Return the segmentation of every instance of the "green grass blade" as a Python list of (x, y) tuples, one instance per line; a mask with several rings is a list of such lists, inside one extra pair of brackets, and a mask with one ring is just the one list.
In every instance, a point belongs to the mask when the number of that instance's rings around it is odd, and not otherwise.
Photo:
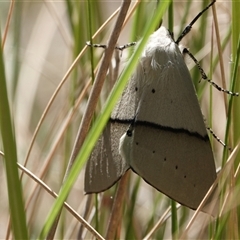
[[(240, 20), (239, 16), (240, 12), (240, 2), (238, 1), (232, 1), (232, 57), (234, 62), (234, 66), (233, 67), (236, 71), (238, 70), (239, 72), (239, 62), (238, 65), (235, 61), (239, 58), (239, 46), (240, 26)], [(235, 99), (234, 101), (234, 105), (232, 111), (234, 114), (233, 118), (234, 134), (234, 142), (237, 143), (240, 133), (240, 116), (238, 112), (240, 108), (240, 103), (239, 99)], [(231, 79), (235, 82), (230, 83), (235, 85), (233, 89), (235, 91), (236, 91), (240, 92), (240, 78), (239, 73), (238, 71), (238, 75), (237, 72), (232, 75), (237, 74)]]
[(0, 105), (0, 127), (3, 146), (5, 157), (5, 164), (7, 180), (8, 190), (8, 195), (10, 211), (13, 233), (15, 239), (28, 239), (28, 233), (26, 223), (26, 218), (24, 208), (24, 204), (21, 185), (18, 173), (17, 162), (17, 152), (15, 139), (14, 135), (14, 128), (12, 124), (13, 122), (11, 118), (10, 109), (8, 100), (7, 83), (6, 85), (5, 70), (3, 56), (2, 48), (0, 46), (0, 94), (1, 98)]
[(78, 176), (80, 171), (84, 165), (91, 152), (105, 125), (116, 102), (120, 96), (137, 63), (139, 57), (147, 41), (150, 34), (152, 33), (162, 17), (168, 6), (170, 2), (164, 2), (160, 4), (146, 31), (144, 36), (130, 60), (128, 65), (123, 72), (118, 82), (114, 88), (108, 100), (103, 112), (97, 119), (95, 123), (89, 133), (86, 139), (80, 152), (77, 157), (75, 162), (69, 174), (68, 178), (64, 184), (60, 192), (59, 196), (55, 202), (53, 207), (50, 212), (46, 221), (40, 234), (39, 239), (44, 239), (54, 221), (54, 220), (62, 206), (62, 205), (73, 185)]

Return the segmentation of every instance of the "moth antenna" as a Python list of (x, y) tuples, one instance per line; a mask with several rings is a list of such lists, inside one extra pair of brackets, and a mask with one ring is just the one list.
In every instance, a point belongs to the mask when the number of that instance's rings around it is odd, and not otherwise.
[(208, 78), (204, 71), (200, 65), (198, 61), (193, 55), (194, 54), (191, 54), (187, 48), (184, 48), (183, 50), (183, 54), (188, 54), (190, 57), (194, 62), (198, 68), (201, 74), (203, 80), (207, 81), (208, 82), (218, 90), (233, 96), (239, 96), (239, 93), (237, 92), (235, 93), (225, 89), (221, 87), (214, 82), (209, 79)]
[(227, 147), (229, 151), (233, 150), (223, 142), (214, 132), (210, 127), (206, 127), (207, 129), (212, 135), (223, 147)]
[(174, 42), (178, 45), (183, 38), (184, 37), (190, 32), (193, 25), (204, 12), (208, 10), (208, 8), (210, 8), (216, 1), (217, 0), (213, 0), (208, 6), (199, 13), (198, 14), (190, 23), (191, 24), (187, 25), (181, 34), (178, 38), (177, 41)]

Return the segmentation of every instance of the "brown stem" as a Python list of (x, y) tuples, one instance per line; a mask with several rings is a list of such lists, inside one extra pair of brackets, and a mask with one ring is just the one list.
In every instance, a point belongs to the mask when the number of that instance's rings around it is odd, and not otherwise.
[[(100, 66), (91, 92), (88, 100), (87, 107), (81, 122), (77, 135), (72, 152), (69, 163), (64, 176), (63, 183), (65, 182), (72, 166), (89, 130), (90, 126), (93, 116), (101, 91), (106, 75), (112, 55), (116, 45), (123, 24), (129, 7), (131, 2), (130, 0), (123, 0), (120, 11), (115, 25), (109, 40), (108, 45), (105, 51), (105, 53)], [(56, 229), (57, 227), (61, 212), (60, 212), (56, 218), (55, 222), (53, 224), (51, 229), (48, 234), (47, 239), (53, 239), (55, 234)]]

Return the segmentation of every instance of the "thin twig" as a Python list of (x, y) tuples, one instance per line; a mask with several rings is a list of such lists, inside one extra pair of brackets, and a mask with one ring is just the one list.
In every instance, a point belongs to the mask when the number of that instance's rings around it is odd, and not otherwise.
[[(112, 55), (114, 50), (124, 22), (128, 9), (130, 5), (131, 1), (127, 0), (124, 0), (121, 7), (116, 23), (114, 27), (107, 47), (94, 83), (87, 105), (87, 107), (82, 119), (77, 135), (76, 140), (74, 144), (73, 150), (70, 158), (63, 181), (64, 183), (68, 175), (78, 153), (82, 145), (89, 130), (93, 115), (100, 95), (102, 87), (104, 82)], [(53, 239), (55, 234), (56, 229), (59, 221), (60, 213), (59, 213), (49, 232), (47, 239)]]
[[(36, 127), (28, 149), (24, 163), (24, 166), (26, 166), (34, 143), (41, 126), (49, 110), (58, 94), (64, 84), (67, 80), (69, 76), (78, 63), (81, 58), (87, 49), (87, 46), (85, 46), (76, 58), (60, 82), (52, 96), (47, 105)], [(96, 32), (93, 36), (92, 38), (94, 39), (97, 35), (101, 33), (101, 32), (114, 17), (119, 11), (119, 9), (117, 9), (105, 22)]]
[[(89, 223), (85, 221), (85, 219), (80, 216), (68, 203), (64, 202), (64, 207), (80, 222), (93, 234), (96, 239), (100, 240), (104, 240), (104, 239)], [(23, 166), (17, 162), (18, 168), (22, 170), (22, 173), (24, 173), (27, 175), (33, 180), (40, 186), (44, 188), (47, 192), (55, 198), (56, 198), (59, 196), (39, 178), (34, 175), (33, 173)], [(1, 151), (0, 150), (0, 154), (3, 158), (4, 157), (4, 153)]]
[[(98, 239), (100, 240), (104, 240), (104, 238), (86, 221), (71, 207), (68, 203), (64, 202), (64, 207), (80, 222)], [(17, 163), (18, 167), (26, 174), (30, 177), (42, 187), (51, 195), (55, 198), (59, 197), (58, 196), (54, 191), (45, 184), (42, 180), (38, 178), (31, 172), (26, 168), (21, 165), (22, 164)]]
[[(219, 30), (217, 16), (215, 5), (213, 5), (212, 8), (213, 16), (214, 20), (214, 24), (216, 36), (218, 52), (219, 56), (220, 69), (222, 78), (222, 87), (225, 89), (227, 89), (226, 85), (226, 81), (224, 68), (223, 57), (221, 46)], [(227, 98), (226, 94), (223, 94), (224, 100), (225, 112), (227, 116)]]
[(122, 205), (125, 195), (126, 192), (126, 188), (130, 172), (126, 172), (122, 178), (120, 179), (117, 191), (114, 198), (114, 201), (112, 209), (110, 218), (106, 235), (106, 239), (115, 239), (115, 236), (117, 228), (119, 224), (120, 219), (122, 214)]
[(12, 19), (12, 15), (14, 6), (14, 0), (12, 0), (10, 4), (10, 5), (7, 18), (5, 31), (4, 32), (2, 40), (2, 49), (4, 49), (4, 47), (6, 40), (9, 28), (11, 17)]
[[(198, 215), (200, 210), (207, 201), (207, 200), (214, 190), (219, 182), (222, 178), (224, 173), (230, 168), (231, 169), (233, 165), (240, 147), (240, 142), (238, 142), (238, 143), (232, 152), (228, 159), (228, 160), (224, 166), (224, 167), (218, 175), (212, 186), (207, 193), (197, 209), (187, 225), (185, 229), (180, 238), (181, 239), (185, 239), (187, 238), (187, 234), (195, 220), (197, 215)], [(219, 214), (221, 214), (222, 211), (221, 210)], [(219, 219), (221, 216), (222, 215), (219, 215)], [(229, 175), (228, 173), (227, 175)]]

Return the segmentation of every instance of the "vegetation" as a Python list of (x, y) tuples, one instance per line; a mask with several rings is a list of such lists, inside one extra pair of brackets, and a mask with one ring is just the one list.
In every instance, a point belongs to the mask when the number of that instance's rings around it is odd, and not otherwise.
[[(80, 236), (84, 239), (102, 238), (131, 239), (189, 239), (239, 239), (239, 223), (240, 219), (239, 202), (239, 173), (240, 99), (220, 92), (201, 79), (200, 71), (190, 59), (186, 59), (197, 93), (206, 123), (231, 149), (225, 148), (210, 134), (218, 175), (216, 182), (219, 188), (219, 208), (216, 218), (199, 211), (195, 211), (179, 205), (153, 188), (132, 172), (112, 188), (98, 195), (84, 195), (83, 185), (85, 163), (108, 118), (111, 111), (134, 68), (146, 40), (163, 19), (162, 24), (172, 30), (176, 39), (190, 21), (207, 5), (210, 1), (163, 1), (157, 6), (155, 1), (133, 1), (129, 7), (127, 17), (120, 15), (125, 21), (118, 41), (119, 45), (139, 40), (143, 37), (143, 41), (133, 53), (133, 48), (128, 48), (108, 59), (112, 60), (103, 85), (96, 85), (99, 69), (107, 69), (108, 63), (100, 67), (104, 49), (86, 47), (86, 41), (90, 40), (94, 43), (107, 43), (112, 32), (120, 32), (121, 28), (113, 29), (119, 14), (120, 1), (75, 1), (67, 0), (62, 2), (48, 1), (16, 1), (0, 3), (1, 42), (0, 61), (0, 122), (1, 126), (0, 151), (0, 210), (0, 239), (28, 239), (45, 238), (50, 230), (57, 239), (75, 239)], [(198, 60), (209, 78), (224, 88), (234, 92), (240, 92), (239, 66), (240, 46), (240, 3), (236, 1), (228, 2), (218, 1), (196, 22), (191, 32), (181, 41)], [(88, 134), (74, 163), (69, 163), (76, 137), (81, 121), (86, 121), (82, 125), (83, 139)], [(66, 200), (55, 235), (51, 226), (65, 199)], [(97, 105), (86, 105), (93, 88), (101, 95), (94, 94)], [(121, 75), (119, 83), (110, 94), (117, 75)], [(85, 115), (94, 113), (89, 132), (87, 124), (91, 121)], [(113, 211), (113, 201), (119, 203), (120, 207)], [(71, 171), (66, 173), (67, 166), (73, 164)], [(119, 189), (124, 189), (124, 193), (119, 193)], [(114, 225), (114, 220), (121, 219)], [(56, 202), (56, 192), (59, 196)]]

